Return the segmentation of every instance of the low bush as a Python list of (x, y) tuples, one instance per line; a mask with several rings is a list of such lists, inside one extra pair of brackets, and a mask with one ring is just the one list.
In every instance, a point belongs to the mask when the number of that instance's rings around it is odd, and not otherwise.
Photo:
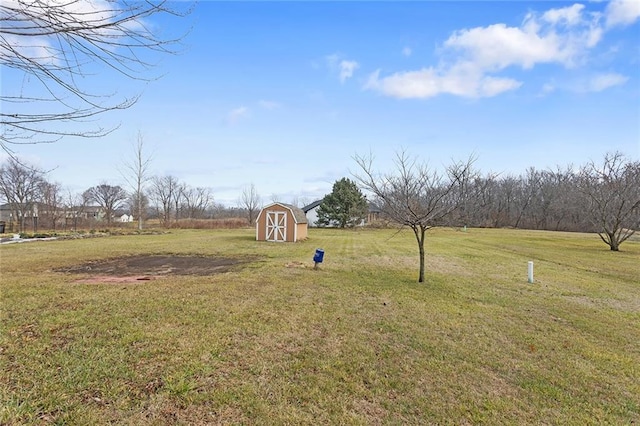
[(249, 226), (246, 219), (238, 218), (226, 218), (224, 219), (183, 219), (176, 222), (172, 222), (169, 226), (170, 229), (237, 229), (246, 228)]
[(59, 236), (56, 232), (41, 232), (29, 233), (23, 232), (19, 234), (22, 239), (43, 238), (47, 238)]

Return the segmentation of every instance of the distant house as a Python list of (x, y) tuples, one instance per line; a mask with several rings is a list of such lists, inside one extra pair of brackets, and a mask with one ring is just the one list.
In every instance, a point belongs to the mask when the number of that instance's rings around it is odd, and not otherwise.
[(308, 223), (309, 227), (314, 227), (318, 226), (317, 222), (318, 218), (317, 212), (319, 207), (322, 202), (322, 199), (315, 201), (310, 204), (306, 206), (302, 207), (302, 210), (306, 216)]
[(366, 220), (366, 224), (371, 224), (381, 220), (381, 216), (382, 212), (381, 208), (376, 205), (372, 203), (368, 203), (368, 212)]
[(125, 213), (120, 216), (118, 220), (123, 223), (133, 222), (133, 215), (129, 215)]
[(104, 208), (100, 206), (93, 206), (81, 205), (79, 206), (69, 206), (64, 208), (64, 212), (65, 226), (74, 228), (85, 226), (92, 226), (93, 223), (100, 222), (106, 218), (106, 212)]
[[(321, 199), (316, 201), (315, 201), (308, 205), (303, 207), (302, 209), (306, 216), (310, 227), (318, 227), (318, 210), (323, 200)], [(379, 220), (380, 220), (381, 210), (379, 207), (372, 203), (368, 203), (368, 211), (367, 216), (362, 224), (363, 225), (371, 224)]]
[(0, 205), (0, 220), (8, 221), (15, 220), (15, 215), (20, 216), (24, 214), (25, 218), (42, 217), (55, 212), (62, 212), (64, 217), (69, 218), (74, 218), (98, 220), (102, 220), (106, 215), (104, 208), (100, 206), (84, 206), (62, 207), (49, 206), (38, 202), (26, 203), (20, 204), (8, 203)]
[(7, 203), (0, 205), (0, 221), (4, 222), (9, 225), (9, 228), (13, 228), (14, 224), (21, 224), (25, 226), (32, 226), (37, 229), (38, 219), (50, 216), (58, 210), (55, 206), (51, 206), (40, 202), (28, 202), (26, 203)]
[(76, 218), (83, 219), (102, 220), (106, 215), (104, 208), (100, 206), (73, 206), (65, 209), (67, 219)]
[(15, 210), (11, 204), (7, 203), (5, 204), (1, 204), (0, 207), (0, 220), (8, 222), (12, 220), (13, 214)]
[(37, 217), (41, 214), (46, 213), (53, 208), (42, 203), (36, 202), (29, 202), (27, 203), (7, 203), (0, 205), (0, 220), (10, 222), (22, 217), (29, 218)]
[(14, 230), (17, 225), (17, 230), (24, 230), (29, 227), (35, 231), (41, 223), (55, 228), (55, 222), (61, 217), (62, 210), (58, 207), (35, 201), (26, 203), (8, 203), (0, 205), (0, 222), (4, 223), (6, 228)]
[(299, 208), (289, 204), (276, 202), (264, 207), (257, 216), (256, 221), (256, 241), (263, 241), (286, 242), (296, 242), (307, 238), (307, 229), (308, 221), (303, 211)]

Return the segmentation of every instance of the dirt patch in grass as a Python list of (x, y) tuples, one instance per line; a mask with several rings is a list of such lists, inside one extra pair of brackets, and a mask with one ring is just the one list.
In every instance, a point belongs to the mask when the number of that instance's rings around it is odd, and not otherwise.
[(249, 259), (217, 257), (162, 255), (138, 255), (134, 256), (95, 261), (73, 266), (55, 269), (56, 272), (83, 274), (91, 274), (89, 278), (82, 278), (77, 282), (111, 282), (115, 283), (132, 282), (142, 282), (152, 280), (159, 277), (175, 275), (190, 275), (205, 276), (228, 272), (239, 265), (247, 263)]

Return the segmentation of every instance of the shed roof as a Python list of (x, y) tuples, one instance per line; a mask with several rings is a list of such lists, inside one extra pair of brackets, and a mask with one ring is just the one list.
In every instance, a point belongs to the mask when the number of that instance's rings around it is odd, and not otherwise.
[(275, 205), (279, 205), (288, 209), (292, 212), (294, 218), (296, 223), (308, 223), (305, 213), (300, 208), (287, 203), (275, 202), (264, 207), (261, 212)]

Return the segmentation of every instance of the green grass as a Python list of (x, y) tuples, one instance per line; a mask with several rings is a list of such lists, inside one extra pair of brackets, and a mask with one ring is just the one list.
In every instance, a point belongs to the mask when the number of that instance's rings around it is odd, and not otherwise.
[[(177, 231), (168, 234), (125, 236), (8, 245), (0, 247), (2, 326), (0, 336), (0, 424), (248, 424), (638, 424), (640, 420), (640, 241), (627, 241), (616, 254), (594, 235), (506, 230), (431, 230), (427, 239), (427, 283), (417, 284), (418, 260), (415, 240), (409, 231), (373, 230), (347, 231), (311, 229), (308, 241), (292, 244), (256, 242), (251, 230)], [(176, 276), (130, 284), (89, 284), (77, 282), (78, 276), (51, 271), (57, 268), (118, 256), (171, 253), (251, 257), (255, 260), (239, 270), (209, 277)], [(323, 247), (326, 256), (320, 270), (312, 270), (314, 249)], [(535, 284), (527, 284), (527, 261), (535, 262)]]

